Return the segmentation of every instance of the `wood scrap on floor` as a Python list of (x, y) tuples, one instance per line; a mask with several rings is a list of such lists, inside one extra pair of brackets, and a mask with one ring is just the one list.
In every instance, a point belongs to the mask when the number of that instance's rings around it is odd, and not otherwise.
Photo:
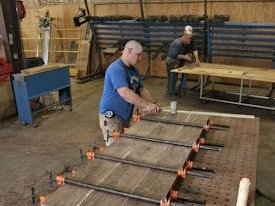
[(87, 74), (88, 69), (89, 65), (90, 51), (91, 44), (89, 40), (83, 40), (80, 42), (79, 55), (79, 62), (78, 66), (77, 77), (80, 78), (85, 77)]

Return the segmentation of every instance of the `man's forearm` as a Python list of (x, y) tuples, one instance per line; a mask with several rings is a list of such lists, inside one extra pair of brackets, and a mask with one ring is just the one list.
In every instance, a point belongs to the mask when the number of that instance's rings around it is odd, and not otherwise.
[(152, 97), (149, 91), (144, 87), (143, 87), (140, 92), (142, 98), (150, 102), (155, 104), (157, 101), (154, 99)]
[(120, 88), (117, 90), (120, 96), (126, 101), (131, 104), (134, 104), (135, 106), (145, 108), (148, 104), (150, 102), (148, 102), (144, 99), (140, 97), (136, 94), (130, 89), (125, 87), (121, 88)]
[(194, 56), (196, 60), (199, 60), (198, 50), (194, 50), (196, 51), (193, 51)]

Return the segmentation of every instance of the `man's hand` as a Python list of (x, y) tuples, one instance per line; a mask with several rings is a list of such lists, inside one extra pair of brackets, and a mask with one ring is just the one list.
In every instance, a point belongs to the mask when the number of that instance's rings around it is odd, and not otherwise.
[(186, 54), (186, 55), (181, 54), (177, 56), (177, 59), (182, 60), (180, 59), (191, 62), (192, 60), (191, 55), (190, 54)]
[(192, 61), (191, 55), (189, 54), (185, 54), (187, 55), (183, 55), (183, 59), (190, 62)]
[(148, 113), (154, 114), (160, 111), (160, 108), (157, 104), (149, 103), (148, 104), (143, 110), (143, 112)]
[(200, 60), (198, 59), (196, 59), (195, 63), (198, 67), (200, 64)]

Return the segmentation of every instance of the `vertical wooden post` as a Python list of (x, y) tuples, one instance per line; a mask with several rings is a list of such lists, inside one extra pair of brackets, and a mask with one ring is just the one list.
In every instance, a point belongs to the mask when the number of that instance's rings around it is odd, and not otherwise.
[(144, 17), (143, 4), (142, 0), (140, 0), (140, 7), (141, 13), (141, 17)]
[(16, 0), (8, 1), (4, 0), (0, 0), (0, 34), (2, 35), (4, 42), (7, 42), (7, 46), (5, 48), (7, 59), (8, 60), (12, 62), (13, 66), (13, 72), (16, 73), (20, 72), (20, 70), (24, 68), (24, 64), (23, 60), (24, 58), (22, 48), (23, 46), (21, 40), (21, 36), (19, 19), (16, 8), (17, 2)]

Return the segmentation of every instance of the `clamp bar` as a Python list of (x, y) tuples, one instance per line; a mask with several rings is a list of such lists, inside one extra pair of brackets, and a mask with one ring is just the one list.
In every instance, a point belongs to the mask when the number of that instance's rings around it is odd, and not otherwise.
[[(160, 166), (154, 165), (138, 162), (122, 159), (108, 156), (104, 155), (101, 155), (96, 153), (95, 157), (99, 159), (107, 160), (109, 161), (120, 162), (120, 163), (132, 165), (146, 168), (158, 170), (166, 172), (176, 173), (179, 171), (176, 169), (174, 169)], [(206, 178), (213, 178), (213, 175), (211, 174), (203, 174), (202, 172), (190, 171), (188, 169), (187, 174), (194, 176)]]
[(204, 167), (194, 167), (193, 165), (192, 170), (195, 171), (200, 171), (208, 173), (215, 173), (215, 170), (210, 168)]
[[(177, 142), (173, 141), (166, 140), (162, 140), (154, 138), (143, 136), (128, 134), (120, 134), (120, 137), (125, 138), (136, 139), (146, 141), (155, 142), (159, 143), (172, 145), (179, 146), (188, 147), (192, 147), (192, 144), (186, 143)], [(206, 144), (204, 145), (200, 145), (200, 149), (210, 150), (215, 151), (221, 151), (221, 147), (215, 146), (211, 146)]]
[[(171, 120), (159, 119), (148, 117), (144, 116), (146, 117), (142, 117), (139, 119), (143, 120), (155, 122), (159, 122), (169, 124), (171, 124), (185, 126), (195, 127), (199, 128), (203, 128), (203, 125), (197, 124), (199, 123), (185, 122), (175, 121)], [(229, 127), (228, 126), (218, 125), (213, 125), (209, 127), (210, 129), (221, 130), (228, 130)]]
[(118, 158), (116, 158), (104, 155), (96, 154), (96, 158), (106, 160), (117, 162), (121, 162), (120, 163), (132, 165), (146, 168), (158, 170), (166, 172), (177, 173), (177, 170), (175, 169), (163, 167), (162, 166), (152, 165), (144, 163), (132, 161)]
[[(62, 183), (65, 183), (77, 186), (84, 188), (95, 189), (93, 190), (104, 192), (121, 196), (128, 198), (130, 198), (143, 201), (146, 202), (152, 203), (158, 205), (160, 205), (160, 200), (158, 200), (142, 196), (136, 195), (131, 193), (125, 192), (118, 190), (112, 189), (105, 187), (99, 186), (94, 184), (86, 183), (74, 180), (68, 178), (64, 178), (64, 182)], [(170, 203), (170, 206), (180, 206), (183, 204), (175, 203)]]

